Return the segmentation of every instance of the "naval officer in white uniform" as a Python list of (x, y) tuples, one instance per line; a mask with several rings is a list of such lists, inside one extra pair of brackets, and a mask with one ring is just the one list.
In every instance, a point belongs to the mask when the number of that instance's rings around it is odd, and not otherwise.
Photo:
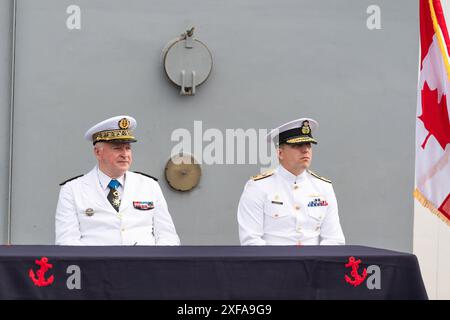
[(241, 245), (344, 245), (345, 240), (338, 216), (338, 207), (331, 181), (321, 177), (309, 170), (312, 158), (312, 144), (318, 144), (311, 134), (319, 125), (314, 119), (302, 118), (287, 123), (271, 131), (268, 136), (268, 143), (274, 143), (277, 148), (279, 166), (275, 169), (253, 177), (246, 184), (239, 203), (237, 216), (239, 227), (239, 234)]
[(144, 174), (129, 171), (132, 160), (131, 143), (136, 142), (133, 131), (136, 126), (136, 120), (129, 116), (117, 116), (101, 122), (95, 125), (86, 132), (85, 138), (94, 144), (94, 153), (98, 163), (89, 173), (68, 180), (62, 183), (55, 218), (56, 245), (179, 245), (180, 241), (168, 210), (167, 204), (156, 179)]

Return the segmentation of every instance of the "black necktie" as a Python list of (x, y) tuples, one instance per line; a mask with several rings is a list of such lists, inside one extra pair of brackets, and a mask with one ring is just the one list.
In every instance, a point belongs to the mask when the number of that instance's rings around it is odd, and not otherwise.
[(120, 184), (116, 179), (112, 179), (108, 185), (108, 186), (110, 189), (109, 194), (108, 192), (107, 198), (111, 204), (117, 212), (119, 211), (120, 203), (121, 202), (119, 196), (118, 188)]

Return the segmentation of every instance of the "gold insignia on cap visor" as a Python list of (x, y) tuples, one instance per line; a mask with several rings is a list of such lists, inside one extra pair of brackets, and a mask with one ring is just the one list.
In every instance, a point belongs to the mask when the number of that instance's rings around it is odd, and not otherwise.
[(107, 131), (102, 131), (94, 134), (93, 136), (93, 140), (94, 142), (99, 141), (122, 140), (136, 139), (135, 138), (131, 130), (105, 130)]
[(292, 144), (301, 143), (306, 143), (310, 142), (313, 143), (317, 143), (317, 142), (314, 138), (305, 136), (307, 137), (298, 137), (286, 140), (286, 143)]
[(126, 118), (121, 118), (123, 119), (119, 120), (118, 125), (120, 129), (128, 129), (130, 125), (130, 121)]

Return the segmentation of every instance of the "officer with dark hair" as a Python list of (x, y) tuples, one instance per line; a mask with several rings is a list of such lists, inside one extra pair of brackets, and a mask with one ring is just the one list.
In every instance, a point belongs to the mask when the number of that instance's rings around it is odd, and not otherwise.
[(237, 215), (241, 245), (341, 245), (346, 243), (339, 220), (337, 202), (331, 182), (309, 170), (312, 159), (312, 145), (318, 142), (313, 138), (312, 133), (319, 125), (314, 119), (302, 118), (287, 123), (271, 131), (268, 136), (268, 143), (274, 143), (277, 148), (279, 166), (275, 169), (253, 177), (247, 182), (239, 203)]

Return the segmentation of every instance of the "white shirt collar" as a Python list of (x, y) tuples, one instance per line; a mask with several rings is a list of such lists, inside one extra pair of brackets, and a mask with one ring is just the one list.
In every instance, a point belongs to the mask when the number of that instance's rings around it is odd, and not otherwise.
[[(113, 179), (107, 175), (100, 170), (97, 165), (97, 171), (100, 184), (102, 189), (104, 190), (108, 188), (108, 183)], [(125, 174), (115, 180), (118, 180), (119, 182), (121, 187), (123, 188), (124, 186), (125, 178)]]
[(280, 164), (277, 169), (277, 173), (287, 181), (292, 184), (297, 183), (301, 181), (306, 178), (307, 172), (307, 170), (304, 170), (304, 172), (297, 176), (296, 176), (290, 172), (286, 169)]

